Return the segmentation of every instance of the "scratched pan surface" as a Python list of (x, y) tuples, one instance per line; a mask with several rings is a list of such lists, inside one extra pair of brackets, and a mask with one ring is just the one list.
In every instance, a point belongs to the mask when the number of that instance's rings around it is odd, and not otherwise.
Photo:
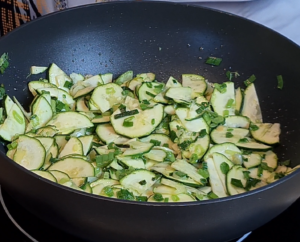
[[(193, 73), (203, 75), (211, 82), (222, 82), (226, 80), (225, 74), (226, 70), (239, 71), (240, 77), (234, 80), (238, 86), (250, 75), (255, 74), (257, 92), (260, 99), (265, 122), (280, 122), (282, 127), (281, 144), (276, 150), (281, 160), (291, 159), (293, 166), (300, 164), (299, 154), (300, 146), (299, 140), (300, 132), (298, 121), (300, 117), (299, 101), (300, 73), (298, 61), (300, 57), (300, 48), (289, 40), (266, 28), (244, 19), (224, 13), (186, 5), (158, 2), (126, 2), (90, 5), (76, 8), (42, 17), (17, 29), (0, 39), (0, 53), (8, 52), (10, 57), (10, 66), (4, 75), (0, 75), (0, 83), (4, 83), (9, 95), (14, 95), (26, 106), (32, 98), (27, 88), (27, 82), (37, 77), (27, 77), (31, 65), (48, 65), (53, 61), (68, 73), (75, 72), (86, 74), (93, 74), (111, 72), (116, 76), (128, 70), (132, 70), (136, 73), (147, 72), (155, 72), (159, 81), (166, 80), (171, 75), (179, 79), (182, 73)], [(88, 241), (118, 241), (122, 239), (134, 241), (226, 241), (240, 236), (262, 225), (278, 215), (293, 203), (300, 196), (300, 176), (299, 171), (272, 184), (248, 193), (221, 199), (191, 203), (171, 204), (141, 203), (111, 199), (82, 193), (54, 184), (26, 171), (5, 156), (5, 148), (1, 146), (0, 158), (0, 183), (9, 194), (25, 208), (47, 222), (65, 231)], [(223, 58), (221, 65), (215, 68), (204, 63), (207, 56), (215, 56)], [(284, 90), (278, 90), (276, 77), (279, 73), (284, 79)]]

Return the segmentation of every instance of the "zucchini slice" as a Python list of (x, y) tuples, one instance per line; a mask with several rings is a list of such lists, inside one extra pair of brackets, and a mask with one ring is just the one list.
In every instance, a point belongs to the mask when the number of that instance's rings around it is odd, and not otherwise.
[(32, 172), (44, 178), (53, 182), (57, 183), (57, 181), (54, 175), (47, 171), (36, 170), (32, 170)]
[(93, 177), (95, 172), (94, 173), (94, 168), (92, 164), (85, 160), (81, 158), (78, 158), (69, 157), (62, 159), (53, 164), (50, 168), (49, 166), (49, 171), (56, 170), (66, 173), (70, 178), (85, 177)]
[(63, 134), (70, 133), (70, 131), (78, 129), (85, 128), (93, 127), (94, 125), (85, 115), (75, 112), (70, 111), (68, 112), (62, 112), (55, 115), (47, 124), (47, 125), (51, 125), (55, 127), (59, 133)]
[(40, 141), (34, 138), (26, 136), (27, 135), (20, 135), (17, 142), (18, 142), (17, 148), (13, 158), (14, 161), (25, 168), (29, 170), (36, 170), (42, 167), (44, 163), (45, 159), (46, 153), (45, 149)]
[(66, 91), (69, 92), (69, 89), (65, 87), (64, 86), (66, 82), (68, 82), (72, 83), (72, 79), (63, 71), (54, 63), (53, 62), (49, 68), (48, 74), (49, 76), (49, 82), (52, 84), (56, 85), (57, 87)]
[(145, 193), (156, 181), (156, 177), (154, 173), (150, 171), (141, 169), (140, 170), (136, 170), (131, 173), (128, 175), (127, 175), (120, 180), (120, 184), (126, 189), (132, 190), (136, 192), (141, 195)]
[(171, 166), (173, 168), (186, 174), (190, 177), (195, 181), (200, 184), (204, 185), (203, 182), (204, 179), (205, 181), (205, 178), (199, 174), (197, 169), (192, 165), (185, 160), (183, 159), (178, 159), (172, 163)]
[(235, 92), (235, 111), (236, 113), (240, 113), (243, 101), (243, 95), (240, 87), (238, 87)]
[(229, 116), (225, 118), (225, 121), (224, 126), (231, 128), (241, 128), (248, 129), (250, 125), (250, 121), (248, 117), (242, 116), (236, 116), (232, 115), (234, 116)]
[(207, 165), (207, 169), (209, 173), (210, 183), (212, 190), (219, 198), (227, 196), (226, 189), (223, 185), (221, 178), (218, 173), (217, 168), (212, 158), (210, 158), (206, 160)]
[(97, 125), (96, 132), (100, 139), (107, 144), (112, 143), (112, 142), (116, 144), (122, 144), (130, 140), (128, 138), (123, 136), (116, 133), (112, 125), (108, 123), (106, 124), (101, 124)]
[(2, 125), (0, 125), (0, 137), (5, 140), (8, 141), (12, 141), (15, 136), (20, 134), (24, 134), (25, 130), (25, 127), (26, 123), (25, 118), (21, 110), (18, 106), (17, 104), (13, 103), (10, 109), (5, 111), (7, 112), (7, 117)]
[(262, 123), (263, 121), (262, 113), (261, 110), (254, 83), (251, 83), (246, 89), (244, 93), (244, 100), (241, 114), (244, 116), (247, 116), (250, 120), (251, 122), (256, 123)]
[(191, 74), (183, 74), (182, 77), (182, 86), (185, 87), (191, 87), (193, 91), (193, 96), (195, 97), (200, 95), (204, 95), (205, 92), (207, 88), (207, 84), (204, 77), (199, 75)]
[(124, 96), (122, 95), (123, 89), (118, 85), (114, 83), (109, 83), (104, 85), (96, 87), (92, 93), (90, 101), (92, 100), (93, 101), (93, 105), (95, 106), (103, 113), (107, 111), (115, 105), (120, 104), (124, 101)]
[[(133, 138), (142, 137), (148, 135), (159, 125), (163, 118), (164, 113), (162, 104), (156, 104), (153, 108), (144, 110), (144, 111), (138, 109), (138, 113), (134, 115), (121, 118), (116, 118), (116, 116), (122, 112), (118, 109), (111, 115), (111, 123), (116, 133), (128, 137)], [(131, 125), (125, 125), (125, 123), (129, 123)]]
[(278, 143), (279, 143), (279, 137), (281, 132), (280, 125), (279, 123), (273, 123), (275, 124), (269, 123), (260, 123), (262, 124), (257, 124), (255, 125), (259, 128), (256, 130), (251, 130), (251, 134), (255, 140), (268, 144), (272, 145)]
[(172, 180), (178, 181), (179, 182), (188, 186), (196, 187), (200, 187), (202, 185), (198, 182), (186, 175), (183, 176), (183, 174), (179, 174), (177, 173), (175, 168), (171, 167), (170, 163), (162, 162), (163, 163), (158, 163), (153, 166), (150, 167), (150, 170), (153, 170), (160, 173), (164, 176)]
[(227, 157), (230, 161), (234, 160), (234, 157), (238, 155), (241, 155), (242, 152), (241, 151), (235, 144), (231, 143), (225, 143), (221, 144), (218, 144), (211, 147), (208, 151), (204, 157), (205, 162), (209, 157), (211, 157), (213, 153), (218, 152), (216, 153), (220, 153)]
[(224, 83), (220, 85), (223, 85), (222, 91), (219, 90), (222, 90), (218, 88), (214, 88), (210, 101), (213, 108), (216, 113), (221, 116), (235, 115), (235, 94), (234, 83), (232, 82), (224, 82)]
[(161, 194), (160, 192), (161, 197), (158, 199), (155, 194), (149, 197), (147, 201), (150, 202), (192, 202), (197, 200), (192, 196), (188, 194), (178, 194), (174, 195), (170, 194)]
[(236, 144), (237, 143), (242, 139), (249, 135), (249, 131), (248, 129), (236, 128), (228, 128), (224, 126), (219, 126), (211, 132), (211, 138), (214, 143), (220, 144), (228, 142)]
[(234, 195), (246, 192), (247, 191), (243, 188), (246, 186), (246, 180), (244, 176), (244, 171), (248, 171), (246, 169), (238, 165), (236, 165), (232, 167), (227, 174), (227, 179), (226, 184), (227, 182), (227, 188), (228, 192), (230, 195)]
[(81, 142), (78, 138), (74, 137), (71, 137), (67, 143), (66, 143), (64, 147), (60, 153), (58, 157), (61, 158), (68, 155), (73, 155), (77, 154), (79, 155), (83, 155), (83, 147)]

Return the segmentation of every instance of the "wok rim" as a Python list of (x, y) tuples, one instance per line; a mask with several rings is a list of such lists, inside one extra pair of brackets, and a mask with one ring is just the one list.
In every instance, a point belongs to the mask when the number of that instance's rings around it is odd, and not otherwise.
[[(59, 189), (74, 193), (80, 196), (91, 197), (89, 198), (124, 204), (145, 206), (152, 207), (174, 207), (197, 206), (227, 202), (240, 199), (245, 197), (254, 196), (254, 195), (274, 188), (300, 174), (300, 168), (294, 171), (288, 175), (262, 187), (236, 195), (231, 195), (226, 197), (192, 202), (171, 202), (167, 203), (155, 202), (144, 202), (125, 200), (115, 198), (111, 198), (76, 190), (53, 182), (40, 176), (21, 166), (5, 155), (1, 150), (0, 155), (0, 159), (3, 157), (8, 162), (18, 169), (33, 177), (41, 182), (45, 182), (46, 184), (54, 186)], [(95, 6), (110, 5), (124, 4), (131, 5), (135, 4), (146, 5), (158, 4), (163, 5), (175, 5), (192, 8), (197, 8), (206, 11), (211, 11), (223, 15), (227, 15), (236, 19), (239, 21), (245, 21), (259, 27), (269, 31), (281, 38), (285, 40), (287, 44), (293, 45), (300, 49), (300, 45), (296, 43), (282, 34), (264, 25), (247, 18), (221, 10), (200, 6), (194, 5), (191, 3), (184, 3), (161, 1), (138, 2), (134, 2), (123, 0), (115, 2), (100, 2), (87, 4), (65, 9), (60, 11), (49, 13), (33, 20), (14, 29), (0, 38), (0, 45), (2, 40), (9, 38), (19, 30), (27, 28), (38, 21), (42, 21), (48, 18), (52, 18), (57, 15), (66, 14), (70, 11), (76, 11), (76, 9), (90, 8)], [(3, 186), (2, 189), (7, 190)]]

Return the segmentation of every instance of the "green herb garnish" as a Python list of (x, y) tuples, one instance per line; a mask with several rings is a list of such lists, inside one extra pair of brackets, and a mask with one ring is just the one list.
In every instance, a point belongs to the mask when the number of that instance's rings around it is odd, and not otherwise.
[(222, 58), (214, 57), (208, 57), (205, 63), (208, 64), (216, 66), (219, 66), (222, 61)]
[(3, 84), (1, 84), (0, 87), (0, 99), (1, 101), (4, 97), (6, 92)]
[(206, 195), (211, 199), (215, 199), (219, 198), (215, 193), (211, 192)]
[(114, 196), (114, 192), (112, 188), (109, 186), (107, 186), (103, 188), (104, 193), (109, 197), (113, 197)]
[(256, 131), (260, 128), (256, 125), (254, 124), (251, 124), (249, 129), (251, 130), (249, 131)]
[(225, 134), (226, 138), (232, 138), (234, 135), (230, 132), (226, 132), (226, 136)]
[(136, 196), (136, 201), (146, 202), (148, 200), (147, 196)]
[(135, 198), (133, 194), (127, 190), (125, 189), (121, 189), (121, 190), (117, 192), (117, 198), (125, 200), (135, 200)]
[(238, 141), (240, 143), (246, 143), (250, 141), (246, 138), (243, 138)]
[(202, 138), (206, 136), (207, 134), (207, 133), (206, 129), (202, 129), (199, 133), (199, 137)]
[(222, 84), (215, 83), (214, 86), (220, 93), (225, 93), (227, 91), (227, 87), (226, 83), (222, 83)]
[(231, 184), (235, 186), (240, 188), (244, 188), (244, 187), (240, 179), (231, 178)]
[(226, 162), (222, 162), (220, 165), (220, 169), (223, 174), (227, 174), (230, 169), (228, 164)]
[(256, 80), (256, 79), (255, 75), (251, 75), (248, 79), (244, 81), (244, 83), (247, 87), (248, 86)]
[(156, 95), (148, 91), (145, 92), (145, 93), (150, 96), (153, 97), (157, 96)]
[(153, 198), (154, 200), (159, 202), (164, 200), (163, 196), (161, 195), (163, 194), (157, 193), (156, 192), (153, 196)]
[(68, 81), (65, 81), (64, 86), (66, 88), (70, 89), (73, 85), (73, 83)]
[(277, 83), (278, 81), (277, 88), (279, 89), (283, 89), (283, 79), (282, 75), (278, 75), (277, 78)]
[(202, 169), (204, 168), (200, 169), (199, 168), (198, 172), (202, 177), (206, 179), (207, 178), (209, 177), (209, 173), (207, 169)]
[(122, 113), (116, 114), (115, 113), (114, 118), (117, 119), (129, 116), (135, 115), (139, 113), (138, 109), (134, 109), (134, 110), (122, 112)]
[(234, 102), (234, 99), (229, 99), (225, 107), (227, 108), (231, 108)]
[(8, 66), (9, 66), (8, 55), (7, 53), (3, 53), (0, 58), (0, 73), (3, 74)]
[(227, 70), (226, 75), (230, 82), (231, 80), (232, 82), (233, 77), (238, 78), (236, 77), (240, 76), (238, 72), (232, 72), (228, 71)]

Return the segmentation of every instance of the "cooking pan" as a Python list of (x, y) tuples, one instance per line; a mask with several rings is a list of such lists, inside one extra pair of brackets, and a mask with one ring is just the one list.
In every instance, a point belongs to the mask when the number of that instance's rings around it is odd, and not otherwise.
[[(299, 122), (300, 116), (299, 99), (300, 81), (299, 83), (300, 70), (299, 66), (300, 50), (299, 46), (273, 31), (255, 23), (233, 15), (199, 7), (161, 2), (119, 2), (84, 6), (52, 14), (38, 19), (18, 28), (0, 39), (0, 53), (9, 52), (10, 66), (0, 80), (5, 86), (9, 95), (14, 96), (26, 107), (32, 99), (27, 88), (27, 82), (38, 77), (31, 76), (27, 78), (30, 65), (46, 66), (54, 62), (68, 73), (75, 72), (85, 74), (93, 74), (111, 72), (116, 76), (128, 70), (132, 70), (136, 73), (147, 72), (155, 72), (159, 81), (166, 80), (171, 75), (179, 79), (182, 73), (200, 74), (212, 82), (222, 82), (226, 80), (226, 70), (238, 71), (240, 76), (234, 80), (238, 86), (254, 73), (257, 79), (255, 83), (265, 122), (280, 122), (282, 127), (281, 143), (276, 149), (280, 160), (291, 159), (292, 166), (299, 165), (300, 135)], [(219, 199), (187, 203), (147, 203), (118, 200), (87, 194), (54, 184), (24, 169), (5, 156), (6, 148), (2, 145), (0, 157), (0, 184), (8, 193), (26, 209), (56, 227), (88, 241), (227, 241), (238, 237), (266, 223), (289, 207), (300, 196), (300, 170), (262, 188), (242, 194)], [(222, 65), (215, 67), (205, 64), (205, 60), (208, 56), (223, 57)], [(277, 88), (277, 75), (283, 75), (284, 85), (282, 90)]]

